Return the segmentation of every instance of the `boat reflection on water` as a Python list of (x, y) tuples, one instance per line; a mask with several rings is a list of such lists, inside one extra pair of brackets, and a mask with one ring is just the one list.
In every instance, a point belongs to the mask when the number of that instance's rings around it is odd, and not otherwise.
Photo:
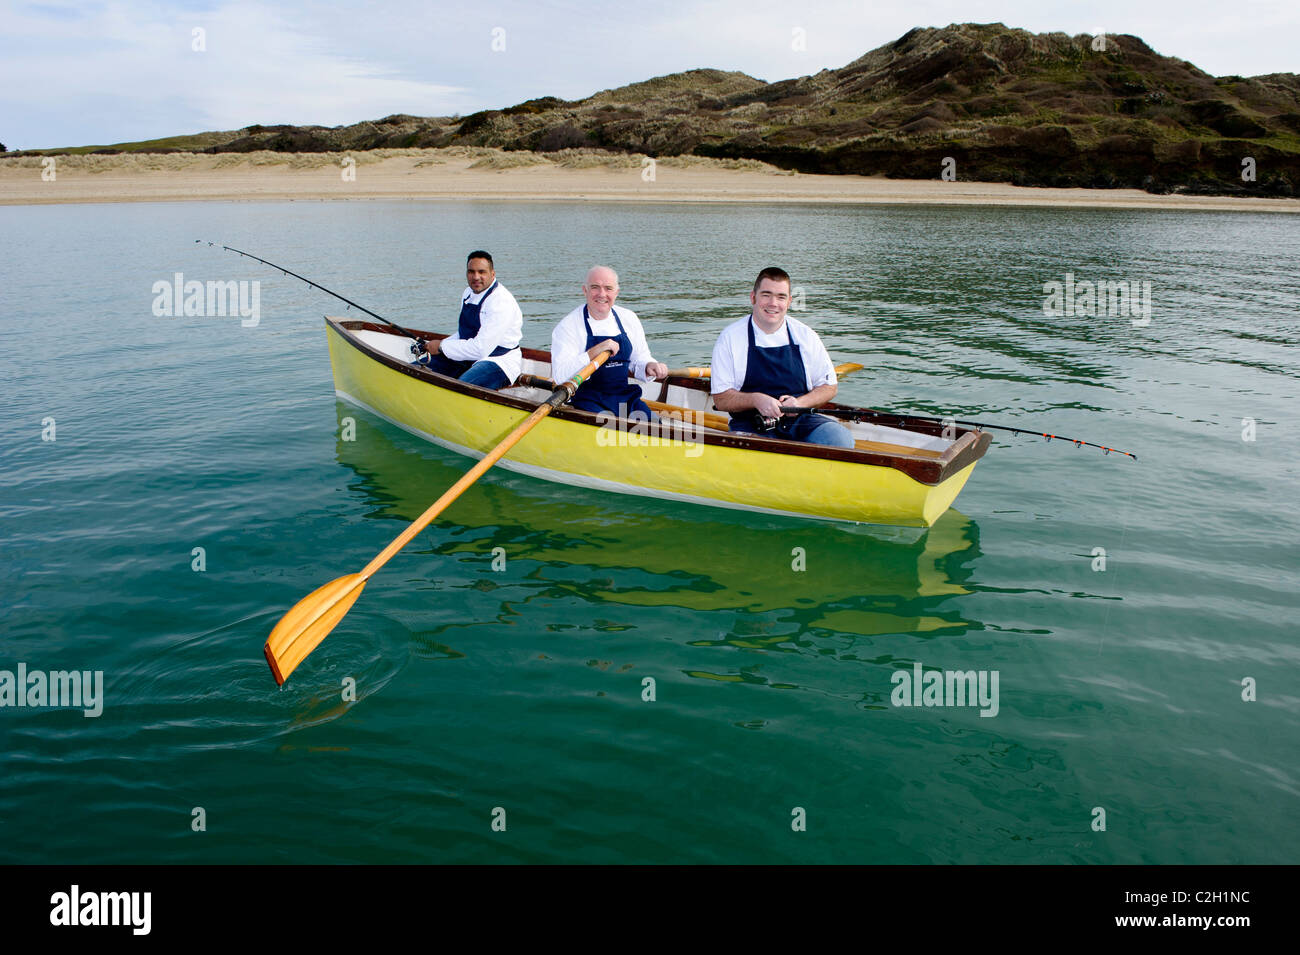
[[(979, 553), (977, 524), (951, 509), (928, 529), (851, 525), (778, 517), (612, 494), (542, 482), (497, 469), (459, 498), (421, 538), (424, 549), (491, 570), (493, 560), (504, 558), (512, 569), (527, 561), (525, 577), (550, 591), (600, 603), (707, 611), (733, 611), (753, 615), (790, 611), (803, 629), (822, 628), (852, 635), (953, 633), (980, 627), (957, 616), (953, 598), (964, 595)], [(468, 459), (437, 448), (347, 404), (337, 402), (341, 436), (347, 417), (355, 421), (355, 439), (337, 441), (337, 459), (358, 475), (351, 488), (366, 495), (371, 517), (411, 522), (468, 469)], [(752, 647), (789, 638), (758, 633), (732, 635), (720, 642)], [(483, 573), (485, 587), (492, 583), (492, 573)]]

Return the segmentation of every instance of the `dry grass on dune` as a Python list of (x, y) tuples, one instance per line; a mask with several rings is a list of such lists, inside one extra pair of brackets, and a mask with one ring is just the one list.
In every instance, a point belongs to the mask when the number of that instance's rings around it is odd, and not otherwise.
[[(467, 168), (483, 170), (503, 170), (527, 167), (555, 167), (567, 169), (640, 169), (647, 157), (588, 148), (568, 149), (546, 153), (503, 150), (489, 147), (457, 146), (440, 148), (385, 148), (347, 153), (291, 153), (267, 151), (240, 153), (164, 153), (75, 154), (56, 156), (57, 169), (93, 174), (108, 172), (131, 173), (281, 168), (292, 170), (307, 170), (339, 166), (344, 157), (350, 157), (359, 168), (394, 159), (412, 159), (414, 168), (443, 165), (456, 160), (471, 160)], [(656, 159), (658, 166), (710, 170), (743, 170), (786, 176), (795, 174), (753, 159), (715, 159), (686, 155)], [(0, 157), (0, 169), (42, 169), (46, 156)]]

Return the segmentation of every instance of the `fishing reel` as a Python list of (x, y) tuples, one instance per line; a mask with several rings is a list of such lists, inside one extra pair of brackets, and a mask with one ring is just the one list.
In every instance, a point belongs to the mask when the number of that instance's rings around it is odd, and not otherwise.
[(755, 422), (759, 430), (763, 432), (769, 432), (775, 430), (780, 423), (788, 417), (800, 417), (813, 412), (813, 408), (782, 406), (782, 415), (775, 418), (769, 418), (756, 411), (754, 417)]
[(417, 357), (424, 355), (427, 342), (421, 338), (417, 338), (410, 346), (410, 350), (411, 354)]

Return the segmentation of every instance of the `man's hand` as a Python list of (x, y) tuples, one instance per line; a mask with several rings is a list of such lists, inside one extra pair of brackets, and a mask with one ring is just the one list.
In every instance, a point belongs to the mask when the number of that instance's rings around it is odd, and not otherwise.
[(602, 351), (610, 351), (611, 358), (617, 355), (619, 348), (618, 343), (611, 339), (607, 339), (590, 348), (587, 352), (589, 359), (593, 360), (600, 355)]
[(433, 340), (425, 343), (425, 351), (431, 355), (438, 355), (440, 352), (441, 340)]
[(799, 400), (795, 397), (790, 395), (784, 395), (779, 398), (779, 403), (782, 407), (793, 408), (799, 408), (804, 406), (799, 404)]
[(645, 371), (647, 376), (653, 380), (663, 380), (667, 378), (669, 370), (666, 364), (658, 362), (651, 362), (646, 364)]
[(781, 409), (782, 403), (769, 395), (762, 393), (753, 393), (753, 407), (762, 417), (770, 419), (780, 419), (782, 415)]

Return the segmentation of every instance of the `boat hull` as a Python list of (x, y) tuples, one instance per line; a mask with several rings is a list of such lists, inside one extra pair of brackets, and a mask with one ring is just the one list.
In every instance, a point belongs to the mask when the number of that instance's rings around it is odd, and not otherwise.
[[(639, 435), (600, 424), (593, 415), (563, 408), (544, 419), (499, 462), (499, 466), (539, 478), (601, 490), (806, 518), (910, 526), (929, 526), (946, 510), (966, 483), (988, 438), (967, 465), (952, 467), (934, 484), (919, 480), (895, 466), (867, 463), (852, 453), (822, 456), (757, 449), (755, 445), (780, 447), (787, 442), (759, 441), (687, 428)], [(344, 322), (327, 318), (327, 331), (336, 395), (442, 447), (473, 458), (481, 458), (528, 416), (533, 405), (417, 371), (365, 344)]]

